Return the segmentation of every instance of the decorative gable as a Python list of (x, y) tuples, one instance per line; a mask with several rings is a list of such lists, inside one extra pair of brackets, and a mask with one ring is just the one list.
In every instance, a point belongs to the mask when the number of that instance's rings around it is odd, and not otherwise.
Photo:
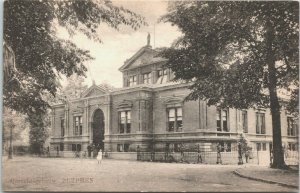
[(108, 91), (107, 90), (96, 85), (92, 85), (92, 86), (82, 93), (81, 96), (82, 98), (96, 96), (108, 94)]
[(151, 46), (144, 46), (135, 54), (129, 59), (125, 61), (124, 65), (119, 68), (120, 71), (122, 72), (122, 71), (138, 67), (143, 66), (157, 62), (163, 61), (167, 60), (166, 59), (159, 57), (157, 57), (158, 52), (157, 51), (152, 49)]

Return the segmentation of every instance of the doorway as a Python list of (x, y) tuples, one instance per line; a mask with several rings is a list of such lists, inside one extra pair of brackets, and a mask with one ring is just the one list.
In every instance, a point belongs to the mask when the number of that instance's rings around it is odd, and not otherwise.
[(94, 157), (96, 157), (100, 149), (102, 150), (103, 153), (104, 147), (104, 141), (103, 143), (104, 137), (104, 130), (105, 126), (104, 119), (104, 114), (102, 110), (101, 109), (97, 109), (94, 114), (93, 117), (92, 127), (93, 137), (93, 148), (94, 154), (93, 152)]

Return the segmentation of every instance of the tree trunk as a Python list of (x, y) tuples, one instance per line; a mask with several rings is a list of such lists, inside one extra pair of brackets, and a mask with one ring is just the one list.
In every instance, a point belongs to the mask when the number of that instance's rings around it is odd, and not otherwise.
[[(270, 64), (268, 65), (269, 69), (269, 78), (270, 82), (269, 83), (270, 103), (272, 117), (273, 145), (273, 162), (271, 166), (271, 167), (276, 168), (286, 168), (286, 166), (284, 160), (283, 150), (282, 145), (281, 130), (280, 111), (280, 107), (277, 95), (276, 82), (273, 82), (277, 79), (274, 72), (275, 68), (275, 64)], [(274, 79), (273, 80), (273, 81), (270, 80)]]
[(270, 22), (267, 22), (267, 31), (266, 35), (267, 51), (267, 57), (266, 57), (268, 68), (268, 81), (269, 79), (268, 86), (270, 98), (270, 104), (272, 119), (273, 142), (273, 161), (271, 167), (274, 168), (282, 168), (280, 169), (286, 168), (285, 162), (284, 161), (284, 157), (282, 145), (281, 128), (280, 110), (280, 106), (277, 94), (277, 86), (276, 88), (277, 82), (274, 52), (272, 45), (274, 32), (273, 28)]

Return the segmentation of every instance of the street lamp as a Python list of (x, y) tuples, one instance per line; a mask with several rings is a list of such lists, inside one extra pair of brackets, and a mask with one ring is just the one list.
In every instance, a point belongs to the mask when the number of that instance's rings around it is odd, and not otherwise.
[(15, 126), (14, 122), (12, 121), (14, 120), (10, 120), (8, 125), (10, 128), (10, 141), (9, 152), (8, 159), (12, 159), (13, 148), (12, 150), (13, 147), (12, 146), (12, 130)]

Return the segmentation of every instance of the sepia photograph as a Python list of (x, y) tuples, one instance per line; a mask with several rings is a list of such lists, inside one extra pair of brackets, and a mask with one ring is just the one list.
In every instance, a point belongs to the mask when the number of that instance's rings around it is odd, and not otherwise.
[(149, 0), (5, 0), (1, 3), (3, 8), (2, 85), (2, 192), (11, 192), (299, 192), (299, 1), (247, 1)]

